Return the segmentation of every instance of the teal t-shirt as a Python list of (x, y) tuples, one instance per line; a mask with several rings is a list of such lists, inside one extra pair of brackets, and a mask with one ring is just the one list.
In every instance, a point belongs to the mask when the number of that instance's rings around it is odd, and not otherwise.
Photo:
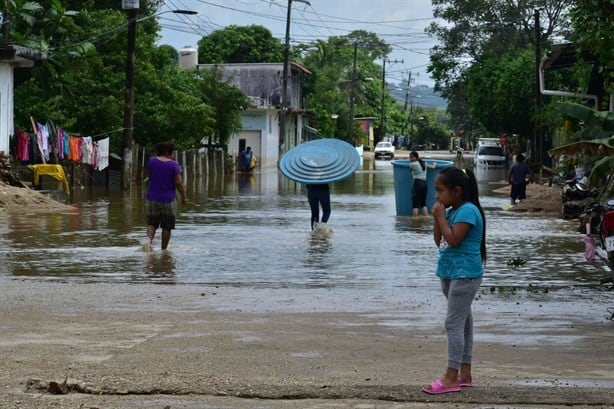
[(466, 202), (456, 209), (451, 208), (446, 210), (446, 218), (449, 225), (453, 227), (455, 223), (462, 222), (469, 224), (472, 226), (463, 241), (457, 247), (452, 247), (442, 238), (439, 248), (439, 257), (437, 267), (436, 275), (443, 279), (475, 278), (483, 276), (483, 268), (480, 251), (484, 223), (479, 209), (472, 202)]

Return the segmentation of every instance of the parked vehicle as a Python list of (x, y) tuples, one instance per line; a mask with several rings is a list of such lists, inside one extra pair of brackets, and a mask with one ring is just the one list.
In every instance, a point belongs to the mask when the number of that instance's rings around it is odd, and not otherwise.
[(476, 166), (491, 167), (504, 167), (507, 159), (498, 139), (494, 138), (482, 138), (478, 140), (478, 144), (474, 156), (474, 163)]
[(610, 267), (614, 267), (614, 199), (609, 199), (604, 203), (593, 203), (587, 207), (584, 230), (587, 236), (596, 236), (595, 241), (599, 246), (603, 252), (603, 257)]
[(379, 142), (376, 146), (374, 150), (374, 157), (375, 159), (384, 158), (394, 159), (395, 153), (395, 147), (389, 142), (384, 142)]

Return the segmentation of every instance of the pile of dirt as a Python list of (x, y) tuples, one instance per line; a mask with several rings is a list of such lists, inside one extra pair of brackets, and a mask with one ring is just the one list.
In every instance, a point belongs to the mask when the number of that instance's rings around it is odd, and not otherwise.
[(9, 212), (22, 213), (72, 210), (73, 207), (59, 202), (43, 194), (28, 187), (21, 182), (17, 173), (12, 165), (11, 157), (3, 151), (0, 151), (0, 209)]
[(66, 204), (61, 203), (39, 192), (27, 187), (22, 187), (12, 186), (0, 181), (0, 208), (7, 212), (12, 213), (46, 212), (53, 211), (65, 211), (74, 209), (74, 207)]
[[(551, 186), (532, 183), (527, 185), (527, 195), (526, 199), (510, 208), (509, 211), (526, 212), (538, 212), (556, 215), (562, 215), (562, 188), (557, 186)], [(508, 185), (495, 190), (495, 193), (502, 194), (509, 198), (511, 186)]]

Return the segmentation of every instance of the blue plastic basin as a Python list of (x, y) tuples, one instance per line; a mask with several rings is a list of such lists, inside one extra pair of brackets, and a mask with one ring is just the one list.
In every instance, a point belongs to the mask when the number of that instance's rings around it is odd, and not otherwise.
[[(412, 198), (412, 189), (414, 180), (409, 170), (410, 160), (404, 159), (402, 160), (394, 160), (391, 162), (393, 166), (394, 178), (395, 194), (396, 212), (397, 216), (411, 216), (413, 207)], [(427, 168), (427, 191), (426, 204), (430, 213), (430, 211), (435, 202), (435, 194), (434, 187), (435, 179), (440, 170), (455, 165), (452, 161), (432, 159), (422, 159), (427, 164), (436, 163), (438, 168), (432, 169)]]

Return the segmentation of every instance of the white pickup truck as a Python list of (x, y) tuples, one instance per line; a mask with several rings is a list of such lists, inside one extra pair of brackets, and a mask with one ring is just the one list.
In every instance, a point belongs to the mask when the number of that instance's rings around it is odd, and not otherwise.
[(498, 138), (480, 138), (474, 153), (474, 162), (475, 166), (490, 167), (504, 167), (506, 164), (506, 158), (504, 150), (501, 146)]

